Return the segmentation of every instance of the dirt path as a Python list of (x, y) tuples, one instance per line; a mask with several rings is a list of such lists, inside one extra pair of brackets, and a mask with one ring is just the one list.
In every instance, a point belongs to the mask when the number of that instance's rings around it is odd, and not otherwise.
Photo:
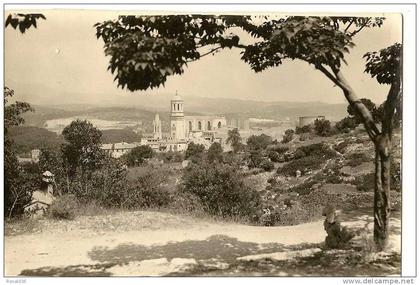
[[(133, 226), (133, 230), (113, 226), (105, 231), (92, 231), (83, 227), (83, 221), (77, 221), (76, 226), (66, 227), (66, 231), (59, 229), (55, 231), (47, 229), (40, 233), (22, 234), (5, 237), (5, 276), (28, 275), (66, 276), (111, 275), (122, 276), (126, 275), (137, 276), (165, 275), (177, 272), (182, 272), (191, 267), (211, 267), (215, 269), (222, 269), (239, 260), (245, 260), (250, 256), (262, 255), (262, 258), (270, 258), (270, 254), (289, 253), (289, 257), (282, 255), (276, 259), (291, 258), (290, 253), (299, 255), (312, 254), (319, 251), (319, 243), (323, 242), (325, 235), (321, 221), (287, 227), (258, 227), (234, 224), (217, 223), (153, 212), (141, 212), (142, 224), (152, 221), (153, 228)], [(393, 237), (398, 243), (399, 235), (397, 218), (393, 223), (396, 228)], [(365, 222), (364, 218), (356, 218), (356, 222), (350, 222), (354, 225), (363, 226)], [(159, 220), (169, 222), (164, 228), (158, 226), (156, 216), (159, 216)], [(132, 213), (125, 213), (129, 219)], [(366, 215), (366, 222), (370, 219)], [(172, 218), (175, 222), (171, 224)]]

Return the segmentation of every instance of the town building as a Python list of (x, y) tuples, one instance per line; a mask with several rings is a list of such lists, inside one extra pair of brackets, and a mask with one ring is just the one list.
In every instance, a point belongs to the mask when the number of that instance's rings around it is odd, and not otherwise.
[(38, 163), (41, 151), (38, 149), (32, 149), (30, 153), (26, 153), (22, 156), (18, 156), (17, 158), (19, 163), (23, 164), (28, 163)]
[(299, 117), (299, 127), (304, 127), (302, 126), (314, 124), (315, 120), (325, 120), (325, 116), (303, 116)]
[(140, 142), (132, 143), (128, 143), (124, 142), (112, 144), (103, 144), (102, 147), (107, 153), (116, 158), (118, 158), (127, 153), (136, 146), (147, 145), (157, 152), (180, 151), (184, 151), (188, 148), (188, 143), (193, 142), (199, 144), (203, 144), (207, 149), (214, 142), (222, 143), (222, 137), (220, 133), (227, 132), (227, 125), (225, 116), (210, 115), (184, 116), (184, 101), (181, 96), (176, 93), (170, 103), (170, 130), (167, 136), (163, 135), (162, 128), (162, 123), (157, 113), (153, 121), (153, 134), (143, 136)]

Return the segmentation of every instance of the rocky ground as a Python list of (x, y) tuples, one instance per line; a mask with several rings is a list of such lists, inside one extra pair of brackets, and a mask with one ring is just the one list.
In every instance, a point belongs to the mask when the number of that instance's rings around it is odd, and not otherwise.
[(134, 276), (199, 275), (222, 276), (264, 275), (273, 276), (333, 276), (372, 275), (379, 276), (400, 274), (400, 218), (395, 214), (392, 220), (390, 249), (386, 252), (374, 255), (369, 247), (371, 243), (372, 221), (368, 212), (359, 211), (343, 213), (344, 224), (360, 231), (349, 249), (343, 250), (323, 250), (325, 234), (321, 220), (296, 226), (276, 227), (261, 227), (217, 222), (156, 212), (136, 211), (138, 212), (120, 212), (102, 216), (80, 217), (73, 221), (38, 220), (33, 222), (30, 231), (27, 224), (14, 223), (7, 225), (5, 241), (5, 276)]

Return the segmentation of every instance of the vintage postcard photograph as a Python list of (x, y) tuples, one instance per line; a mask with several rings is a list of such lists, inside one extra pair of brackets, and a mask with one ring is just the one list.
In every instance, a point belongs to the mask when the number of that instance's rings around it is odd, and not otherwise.
[(131, 10), (71, 9), (65, 8), (46, 9), (40, 8), (4, 9), (4, 277), (121, 277), (206, 276), (401, 277), (402, 187), (403, 15), (399, 13), (295, 13), (267, 12), (203, 13), (161, 11), (156, 12), (140, 6)]

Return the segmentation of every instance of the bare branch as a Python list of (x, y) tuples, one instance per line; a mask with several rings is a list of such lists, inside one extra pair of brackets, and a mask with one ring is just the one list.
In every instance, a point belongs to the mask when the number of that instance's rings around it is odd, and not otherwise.
[(352, 37), (358, 33), (365, 27), (366, 27), (370, 20), (368, 19), (369, 20), (365, 20), (367, 21), (363, 23), (360, 27), (349, 34)]
[(354, 22), (354, 21), (352, 18), (349, 22), (349, 23), (346, 28), (345, 27), (344, 33), (347, 33), (348, 30)]
[(201, 58), (205, 56), (213, 53), (220, 49), (222, 49), (222, 47), (220, 46), (215, 48), (214, 48), (209, 51), (205, 53), (200, 55), (200, 59)]

